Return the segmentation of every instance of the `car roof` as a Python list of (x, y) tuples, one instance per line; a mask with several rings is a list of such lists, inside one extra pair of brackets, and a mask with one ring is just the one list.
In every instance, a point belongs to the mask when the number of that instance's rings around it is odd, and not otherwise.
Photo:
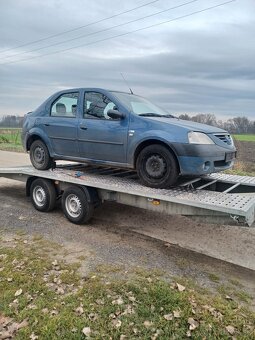
[(97, 88), (95, 87), (91, 88), (87, 88), (83, 87), (81, 88), (72, 88), (64, 89), (60, 91), (58, 91), (59, 93), (66, 92), (79, 91), (83, 90), (88, 91), (101, 91), (114, 92), (118, 93), (131, 94), (130, 92), (120, 91), (116, 90), (112, 90), (103, 88)]

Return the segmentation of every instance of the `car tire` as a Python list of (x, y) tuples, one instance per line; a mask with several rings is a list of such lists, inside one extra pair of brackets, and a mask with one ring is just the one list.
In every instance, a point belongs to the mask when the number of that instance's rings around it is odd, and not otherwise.
[(71, 186), (65, 190), (62, 196), (62, 209), (67, 219), (71, 222), (75, 224), (83, 224), (89, 221), (93, 214), (94, 209), (94, 205), (88, 201), (88, 199), (84, 191), (80, 187), (76, 186)]
[(56, 204), (56, 190), (54, 185), (51, 180), (43, 179), (37, 179), (32, 182), (32, 183), (30, 187), (30, 195), (33, 206), (39, 211), (43, 212), (47, 212), (51, 211), (55, 208)]
[(146, 147), (139, 153), (136, 164), (136, 169), (141, 182), (143, 184), (150, 187), (157, 188), (167, 188), (175, 184), (178, 178), (178, 174), (179, 174), (177, 161), (171, 152), (167, 148), (162, 145), (154, 144)]
[(36, 169), (41, 170), (46, 170), (50, 168), (51, 168), (53, 163), (48, 150), (47, 146), (40, 140), (35, 140), (32, 144), (30, 148), (30, 159), (32, 164)]

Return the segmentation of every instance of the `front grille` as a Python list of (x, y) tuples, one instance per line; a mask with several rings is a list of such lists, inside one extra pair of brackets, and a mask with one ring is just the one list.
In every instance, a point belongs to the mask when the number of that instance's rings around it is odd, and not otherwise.
[(233, 141), (231, 136), (228, 134), (215, 134), (215, 137), (219, 138), (222, 141), (228, 145), (233, 145)]

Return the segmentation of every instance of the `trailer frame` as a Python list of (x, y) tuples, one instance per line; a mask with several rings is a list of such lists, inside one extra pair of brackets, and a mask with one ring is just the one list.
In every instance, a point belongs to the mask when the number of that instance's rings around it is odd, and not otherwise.
[(182, 177), (179, 181), (176, 186), (169, 189), (155, 189), (143, 186), (139, 182), (135, 171), (118, 168), (112, 168), (100, 166), (94, 166), (83, 164), (62, 164), (53, 169), (42, 171), (37, 170), (31, 166), (0, 168), (0, 177), (26, 182), (26, 193), (29, 197), (31, 183), (38, 178), (51, 181), (56, 188), (58, 200), (62, 197), (64, 191), (71, 186), (76, 186), (85, 189), (85, 195), (88, 201), (91, 201), (95, 207), (99, 204), (108, 201), (114, 202), (158, 212), (170, 215), (182, 215), (207, 223), (220, 223), (232, 225), (254, 226), (255, 214), (255, 178), (248, 176), (240, 176), (225, 174), (214, 174), (205, 176), (188, 178)]

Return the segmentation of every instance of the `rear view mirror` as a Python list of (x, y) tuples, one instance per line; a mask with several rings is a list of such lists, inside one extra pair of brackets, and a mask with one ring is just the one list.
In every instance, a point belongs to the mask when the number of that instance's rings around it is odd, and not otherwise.
[(115, 119), (123, 119), (125, 116), (125, 114), (117, 110), (116, 110), (111, 109), (107, 111), (107, 114), (110, 118)]

